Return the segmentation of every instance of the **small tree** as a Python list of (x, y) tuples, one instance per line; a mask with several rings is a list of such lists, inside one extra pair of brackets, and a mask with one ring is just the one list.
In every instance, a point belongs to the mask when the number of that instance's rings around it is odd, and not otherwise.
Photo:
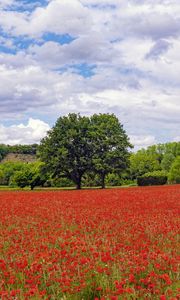
[(29, 170), (23, 170), (19, 171), (16, 171), (12, 176), (10, 181), (10, 185), (16, 185), (21, 188), (23, 188), (29, 185)]
[(2, 170), (3, 177), (1, 181), (1, 183), (5, 185), (9, 185), (10, 181), (10, 179), (16, 171), (20, 171), (24, 169), (25, 167), (26, 169), (26, 164), (22, 162), (7, 162), (0, 164), (0, 170)]
[(35, 186), (42, 185), (43, 181), (43, 180), (41, 177), (41, 171), (42, 163), (40, 162), (34, 162), (36, 163), (32, 163), (26, 164), (26, 167), (19, 171), (16, 171), (11, 178), (11, 185), (16, 185), (22, 188), (27, 187), (25, 186), (30, 186), (31, 190), (33, 190)]

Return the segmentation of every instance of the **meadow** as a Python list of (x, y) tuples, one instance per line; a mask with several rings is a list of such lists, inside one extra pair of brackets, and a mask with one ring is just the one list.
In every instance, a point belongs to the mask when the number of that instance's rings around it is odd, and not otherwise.
[(178, 267), (180, 246), (179, 239), (179, 215), (180, 185), (173, 186), (137, 187), (118, 189), (69, 191), (0, 191), (0, 299), (21, 300), (27, 299), (100, 300), (137, 299), (148, 299), (173, 300), (180, 299), (179, 271)]

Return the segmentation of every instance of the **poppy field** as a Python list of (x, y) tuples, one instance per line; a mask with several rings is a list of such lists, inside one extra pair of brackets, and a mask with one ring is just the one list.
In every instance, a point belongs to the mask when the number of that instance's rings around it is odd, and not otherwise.
[(180, 185), (175, 186), (112, 189), (106, 190), (58, 191), (27, 192), (29, 191), (0, 192), (0, 299), (9, 299), (20, 300), (29, 299), (98, 300), (139, 299), (150, 299), (171, 300), (180, 299), (179, 269), (178, 268), (180, 243), (179, 242), (179, 219)]

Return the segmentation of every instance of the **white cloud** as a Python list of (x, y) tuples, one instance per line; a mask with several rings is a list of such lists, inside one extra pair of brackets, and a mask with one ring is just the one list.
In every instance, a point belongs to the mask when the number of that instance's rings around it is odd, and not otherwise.
[(135, 146), (134, 150), (137, 150), (141, 148), (146, 148), (151, 145), (156, 144), (157, 142), (154, 136), (150, 135), (132, 135), (128, 136), (130, 137), (130, 143), (131, 141), (132, 145), (136, 145)]
[[(73, 111), (85, 114), (91, 114), (95, 112), (113, 112), (117, 114), (130, 135), (136, 137), (134, 141), (139, 147), (155, 141), (174, 140), (177, 135), (177, 129), (180, 124), (179, 116), (180, 112), (179, 98), (180, 92), (180, 13), (179, 0), (126, 0), (49, 0), (46, 6), (41, 6), (29, 11), (8, 10), (8, 5), (17, 5), (17, 1), (5, 0), (0, 2), (0, 25), (5, 35), (0, 37), (0, 44), (4, 47), (10, 47), (10, 50), (17, 50), (16, 54), (5, 53), (0, 51), (0, 112), (2, 121), (30, 116), (34, 118), (50, 119), (54, 121), (59, 116)], [(43, 34), (49, 32), (60, 34), (68, 34), (77, 38), (70, 43), (62, 45), (56, 41), (43, 41)], [(77, 74), (77, 70), (74, 65), (82, 64), (95, 65), (94, 74), (91, 78), (84, 78)], [(16, 37), (21, 40), (23, 35), (36, 39), (26, 49), (19, 47), (16, 42)], [(7, 131), (1, 131), (2, 137)], [(12, 35), (6, 37), (6, 33)]]
[(0, 25), (8, 32), (14, 35), (28, 35), (32, 37), (37, 37), (48, 31), (60, 34), (68, 33), (75, 36), (86, 32), (89, 30), (91, 20), (88, 9), (83, 6), (78, 0), (54, 0), (49, 3), (46, 7), (38, 7), (30, 14), (25, 12), (9, 11), (1, 11), (0, 16)]
[(27, 124), (28, 125), (20, 124), (18, 125), (14, 125), (7, 127), (0, 125), (0, 143), (9, 144), (11, 145), (16, 144), (28, 144), (37, 143), (45, 136), (47, 132), (50, 128), (48, 124), (40, 120), (36, 119), (30, 118)]
[(14, 2), (14, 0), (0, 0), (0, 8), (4, 8), (13, 4)]

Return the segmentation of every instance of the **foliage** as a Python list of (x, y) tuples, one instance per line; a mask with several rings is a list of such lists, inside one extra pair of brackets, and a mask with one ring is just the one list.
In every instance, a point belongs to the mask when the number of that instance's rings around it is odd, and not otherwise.
[(65, 177), (60, 177), (62, 178), (55, 178), (51, 179), (51, 186), (54, 187), (73, 187), (74, 185), (74, 183), (69, 179)]
[(132, 179), (142, 175), (148, 172), (151, 172), (159, 170), (169, 171), (174, 160), (179, 154), (180, 156), (180, 142), (174, 142), (170, 143), (160, 144), (150, 146), (146, 149), (142, 149), (131, 155), (130, 160), (130, 171), (131, 177)]
[(171, 153), (165, 153), (161, 162), (162, 169), (166, 171), (169, 171), (171, 167), (174, 160), (175, 160), (175, 156)]
[(137, 177), (137, 183), (139, 186), (143, 186), (158, 185), (163, 185), (167, 183), (167, 173), (164, 171), (153, 171), (155, 172), (150, 172), (143, 175), (139, 177)]
[(168, 180), (172, 183), (180, 183), (180, 156), (177, 156), (172, 165), (169, 173)]
[(23, 167), (21, 170), (14, 172), (13, 176), (11, 178), (11, 183), (10, 181), (11, 186), (17, 185), (18, 186), (22, 188), (28, 186), (30, 186), (31, 190), (33, 190), (35, 186), (43, 185), (43, 184), (46, 180), (47, 179), (42, 179), (41, 174), (41, 169), (43, 165), (43, 163), (41, 162), (34, 162), (36, 163), (32, 163), (26, 164), (26, 167)]
[(133, 153), (130, 158), (130, 170), (132, 178), (136, 178), (148, 172), (151, 172), (156, 170), (160, 170), (161, 168), (160, 164), (157, 158), (156, 154), (152, 153), (149, 154), (146, 150), (142, 149), (142, 150), (137, 151), (137, 153)]
[(0, 161), (8, 154), (9, 150), (8, 151), (8, 146), (3, 144), (0, 144)]
[(82, 178), (82, 185), (86, 187), (94, 187), (101, 186), (101, 179), (99, 175), (92, 171), (87, 171)]
[(86, 171), (90, 168), (91, 164), (91, 160), (92, 146), (90, 142), (89, 135), (89, 127), (90, 121), (88, 117), (82, 117), (78, 114), (69, 114), (68, 116), (64, 116), (59, 118), (56, 123), (54, 127), (50, 130), (48, 134), (41, 142), (39, 149), (40, 156), (42, 160), (46, 165), (47, 171), (51, 172), (53, 177), (66, 177), (71, 180), (75, 183), (78, 189), (82, 188), (81, 187), (81, 183), (82, 177)]
[(29, 185), (29, 181), (30, 177), (29, 169), (24, 169), (26, 170), (15, 171), (13, 175), (11, 176), (10, 185), (11, 186), (17, 186), (23, 188)]
[(161, 163), (162, 160), (165, 154), (170, 154), (170, 153), (175, 157), (179, 155), (180, 155), (180, 142), (171, 142), (169, 143), (159, 144), (151, 146), (148, 147), (147, 150), (146, 150), (148, 154), (156, 154), (157, 157), (160, 163)]
[(3, 185), (9, 185), (10, 181), (10, 179), (16, 171), (21, 171), (26, 168), (26, 166), (27, 164), (20, 162), (5, 162), (7, 163), (0, 164), (1, 175), (0, 180), (0, 184)]
[(78, 114), (69, 114), (68, 116), (60, 117), (57, 121), (55, 125), (45, 138), (41, 142), (39, 149), (40, 158), (45, 162), (47, 171), (51, 172), (53, 177), (66, 177), (75, 183), (78, 189), (81, 188), (82, 179), (88, 171), (92, 171), (100, 175), (102, 179), (102, 188), (105, 184), (105, 177), (108, 173), (120, 171), (126, 168), (129, 154), (127, 148), (131, 146), (127, 136), (117, 118), (113, 115), (106, 114), (94, 115), (90, 118), (81, 116)]
[(98, 115), (96, 114), (91, 117), (91, 128), (90, 128), (93, 147), (92, 168), (93, 171), (100, 175), (102, 188), (106, 187), (105, 186), (105, 177), (110, 173), (119, 173), (126, 169), (128, 165), (129, 154), (128, 150), (132, 147), (129, 141), (128, 137), (125, 132), (117, 117), (113, 114), (100, 114)]
[(122, 180), (120, 176), (120, 175), (113, 173), (109, 173), (106, 178), (106, 185), (111, 186), (121, 186), (122, 182)]

